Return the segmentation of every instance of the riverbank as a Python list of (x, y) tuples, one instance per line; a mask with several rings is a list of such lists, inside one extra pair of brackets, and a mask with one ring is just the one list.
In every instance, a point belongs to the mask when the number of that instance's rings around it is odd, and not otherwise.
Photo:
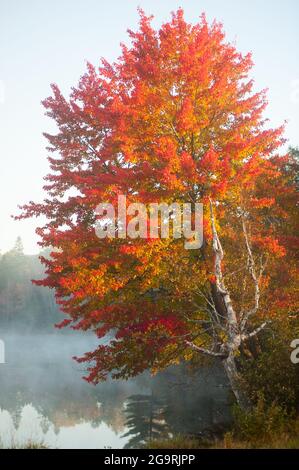
[(236, 434), (232, 431), (225, 433), (222, 438), (199, 438), (181, 435), (174, 436), (173, 438), (168, 439), (154, 440), (145, 445), (145, 448), (150, 449), (225, 449), (299, 449), (299, 417), (290, 424), (289, 428), (280, 434), (270, 433), (265, 437), (265, 433), (263, 436), (262, 429), (260, 435), (248, 440), (238, 438)]

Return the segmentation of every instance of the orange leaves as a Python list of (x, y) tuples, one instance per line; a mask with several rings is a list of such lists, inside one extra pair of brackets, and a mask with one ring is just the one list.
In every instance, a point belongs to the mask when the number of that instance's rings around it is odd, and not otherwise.
[[(139, 372), (152, 364), (169, 364), (168, 339), (185, 332), (199, 336), (202, 328), (196, 322), (185, 325), (185, 315), (194, 318), (194, 300), (200, 287), (214, 284), (211, 224), (209, 218), (209, 198), (213, 197), (219, 232), (225, 251), (225, 272), (231, 285), (230, 268), (241, 277), (246, 264), (242, 231), (240, 227), (240, 210), (245, 212), (252, 229), (252, 245), (256, 256), (270, 255), (272, 266), (286, 254), (294, 256), (296, 240), (295, 217), (296, 199), (289, 174), (292, 163), (273, 157), (282, 143), (282, 129), (265, 129), (262, 113), (266, 105), (264, 93), (252, 93), (252, 82), (248, 76), (252, 63), (250, 55), (242, 56), (225, 38), (222, 25), (216, 22), (209, 26), (203, 14), (197, 25), (187, 24), (181, 8), (156, 31), (149, 18), (140, 10), (140, 24), (137, 32), (129, 31), (131, 43), (122, 46), (121, 57), (112, 65), (103, 59), (99, 70), (89, 64), (86, 73), (73, 90), (69, 100), (65, 99), (57, 86), (53, 86), (53, 96), (43, 101), (47, 114), (57, 123), (57, 135), (46, 135), (51, 150), (60, 156), (49, 159), (51, 172), (47, 177), (47, 198), (40, 204), (31, 203), (24, 207), (23, 217), (45, 216), (48, 222), (38, 230), (44, 247), (53, 246), (52, 260), (45, 260), (47, 279), (38, 283), (56, 289), (58, 300), (76, 328), (93, 329), (101, 337), (109, 331), (118, 332), (119, 340), (99, 347), (94, 353), (88, 353), (85, 358), (96, 362), (89, 380), (97, 381), (118, 370), (127, 375)], [(202, 250), (186, 250), (181, 239), (98, 239), (95, 234), (95, 207), (102, 202), (115, 203), (119, 195), (126, 195), (128, 202), (189, 203), (204, 202), (204, 244)], [(269, 269), (263, 285), (277, 282)], [(234, 294), (234, 302), (242, 297), (238, 281)], [(207, 308), (206, 304), (200, 299), (200, 307)]]
[(183, 152), (180, 157), (182, 174), (186, 176), (190, 181), (195, 182), (197, 177), (196, 166), (195, 162), (191, 155), (187, 152)]
[(234, 171), (232, 167), (232, 163), (230, 159), (227, 155), (223, 156), (214, 150), (213, 145), (203, 156), (199, 161), (197, 165), (199, 173), (206, 175), (201, 180), (201, 182), (205, 183), (210, 195), (215, 199), (221, 199), (226, 196), (229, 188), (233, 187), (231, 177)]
[(249, 156), (249, 157), (239, 169), (236, 174), (235, 179), (237, 184), (242, 182), (243, 187), (247, 189), (247, 190), (255, 186), (258, 177), (265, 172), (266, 168), (265, 163), (262, 157), (258, 154), (254, 154)]
[(210, 282), (213, 284), (216, 284), (216, 276), (213, 274), (211, 274), (207, 276), (207, 278), (209, 281)]
[(219, 161), (219, 156), (212, 147), (204, 154), (204, 155), (201, 159), (199, 164), (202, 169), (208, 172), (214, 172), (219, 169), (220, 162)]
[(270, 254), (274, 255), (276, 257), (281, 257), (285, 256), (286, 252), (285, 248), (279, 244), (278, 240), (270, 236), (254, 236), (253, 240), (254, 242), (257, 246)]
[(196, 132), (197, 120), (195, 113), (193, 104), (190, 97), (188, 96), (183, 99), (183, 102), (179, 111), (177, 114), (177, 120), (176, 118), (177, 127), (178, 131), (183, 133), (188, 132)]
[(260, 208), (269, 207), (275, 204), (275, 198), (265, 198), (267, 197), (260, 198), (252, 197), (250, 200), (250, 205), (255, 208)]

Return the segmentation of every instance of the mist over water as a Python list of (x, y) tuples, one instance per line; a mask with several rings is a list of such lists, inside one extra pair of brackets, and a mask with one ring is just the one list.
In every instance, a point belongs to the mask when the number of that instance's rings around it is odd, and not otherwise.
[[(12, 445), (22, 445), (29, 441), (39, 442), (52, 447), (71, 448), (101, 448), (105, 446), (122, 447), (128, 439), (123, 439), (119, 436), (125, 428), (125, 418), (122, 414), (125, 399), (137, 390), (134, 381), (130, 382), (113, 384), (109, 381), (96, 387), (81, 379), (86, 374), (84, 368), (71, 358), (75, 355), (80, 355), (96, 346), (95, 336), (87, 334), (83, 335), (78, 333), (68, 334), (57, 332), (53, 334), (30, 334), (24, 335), (1, 332), (6, 348), (6, 363), (0, 367), (0, 443), (5, 447)], [(109, 403), (111, 394), (115, 396), (115, 403)], [(109, 401), (104, 411), (102, 402)]]
[(150, 437), (164, 437), (174, 433), (197, 433), (228, 421), (227, 390), (223, 376), (218, 369), (212, 371), (204, 370), (194, 376), (179, 368), (173, 368), (154, 377), (147, 373), (129, 381), (109, 380), (94, 386), (81, 379), (86, 374), (85, 367), (73, 360), (71, 356), (80, 355), (97, 347), (97, 338), (91, 334), (75, 332), (69, 333), (53, 330), (53, 333), (38, 333), (24, 334), (1, 331), (0, 335), (6, 345), (6, 363), (0, 366), (0, 447), (22, 446), (30, 442), (57, 448), (111, 448), (136, 447)]
[(64, 318), (57, 305), (52, 291), (32, 284), (30, 280), (44, 277), (44, 271), (37, 256), (27, 256), (23, 254), (22, 243), (18, 238), (13, 249), (0, 258), (0, 337), (5, 347), (5, 363), (0, 365), (0, 448), (25, 446), (30, 443), (58, 448), (105, 448), (138, 447), (148, 439), (168, 437), (175, 434), (197, 434), (209, 432), (225, 425), (229, 419), (228, 406), (228, 391), (222, 369), (209, 366), (191, 374), (186, 365), (171, 368), (153, 377), (147, 372), (129, 381), (109, 380), (94, 386), (81, 379), (87, 375), (86, 364), (79, 364), (71, 358), (96, 349), (99, 341), (93, 333), (57, 329), (53, 326)]

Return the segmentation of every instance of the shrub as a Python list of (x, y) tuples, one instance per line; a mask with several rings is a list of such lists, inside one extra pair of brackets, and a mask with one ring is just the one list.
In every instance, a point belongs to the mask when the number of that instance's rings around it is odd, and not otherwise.
[(292, 418), (285, 409), (275, 402), (268, 405), (262, 393), (260, 393), (256, 404), (251, 411), (243, 411), (237, 406), (235, 406), (233, 411), (234, 419), (233, 436), (239, 440), (248, 442), (253, 445), (259, 445), (268, 444), (272, 441), (276, 440), (289, 432), (293, 422)]

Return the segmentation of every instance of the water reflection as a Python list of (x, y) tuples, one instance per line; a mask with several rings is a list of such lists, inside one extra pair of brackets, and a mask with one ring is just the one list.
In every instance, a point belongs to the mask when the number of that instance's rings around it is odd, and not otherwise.
[(71, 360), (72, 356), (79, 355), (95, 346), (93, 337), (88, 338), (84, 335), (70, 335), (63, 334), (32, 336), (5, 335), (1, 332), (6, 344), (6, 364), (0, 366), (0, 447), (23, 446), (29, 441), (35, 442), (56, 448), (111, 448), (137, 447), (149, 439), (180, 433), (199, 434), (225, 425), (229, 419), (227, 390), (222, 372), (218, 369), (202, 369), (198, 374), (191, 376), (184, 367), (176, 367), (154, 377), (144, 374), (131, 381), (108, 381), (95, 387), (82, 380), (83, 371), (78, 364)]
[(158, 396), (155, 396), (153, 392), (149, 395), (131, 395), (128, 399), (125, 412), (127, 417), (126, 424), (129, 430), (122, 436), (126, 438), (130, 437), (130, 440), (126, 443), (125, 448), (137, 447), (146, 443), (146, 441), (165, 437), (166, 438), (171, 434), (166, 419), (167, 401)]
[(122, 448), (124, 441), (118, 434), (105, 423), (94, 426), (91, 422), (69, 423), (67, 420), (57, 428), (55, 425), (45, 418), (30, 404), (23, 407), (19, 414), (19, 419), (15, 425), (12, 414), (7, 411), (0, 411), (0, 441), (2, 446), (6, 448), (15, 447), (22, 447), (32, 443), (53, 448), (69, 448), (67, 449), (83, 448), (88, 449), (109, 447), (118, 448)]

